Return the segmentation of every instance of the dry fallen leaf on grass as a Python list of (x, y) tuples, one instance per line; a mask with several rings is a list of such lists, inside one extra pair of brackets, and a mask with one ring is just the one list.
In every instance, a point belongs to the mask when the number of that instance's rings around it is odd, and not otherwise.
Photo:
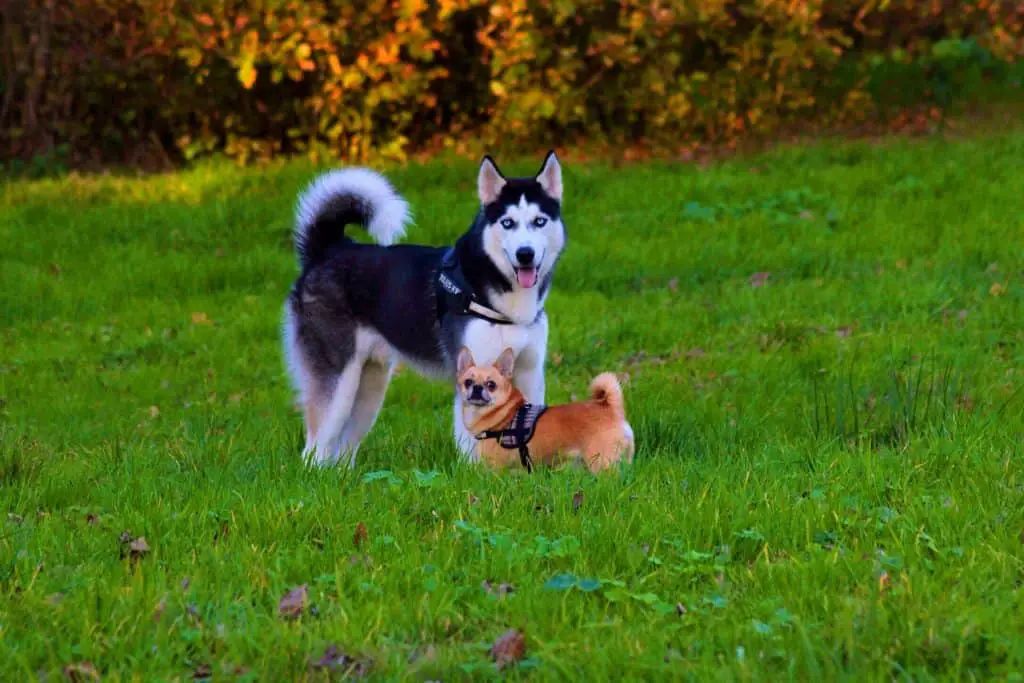
[(482, 587), (487, 594), (502, 597), (515, 592), (515, 588), (512, 584), (504, 583), (496, 584), (490, 580), (486, 580), (482, 582)]
[(518, 662), (525, 657), (526, 649), (525, 636), (519, 631), (514, 629), (505, 632), (497, 638), (490, 650), (490, 654), (494, 660), (499, 670)]
[(279, 616), (284, 619), (298, 619), (304, 612), (308, 603), (308, 584), (303, 584), (291, 590), (280, 600), (279, 607)]
[(205, 312), (193, 312), (191, 315), (192, 323), (199, 325), (211, 325), (212, 321), (210, 320)]
[(139, 559), (150, 552), (150, 548), (145, 538), (146, 537), (140, 537), (133, 540), (129, 543), (129, 554), (134, 559)]
[(133, 560), (138, 560), (150, 552), (150, 548), (145, 537), (134, 537), (130, 530), (125, 530), (120, 534), (119, 539), (121, 546), (121, 558), (129, 557)]
[(428, 662), (434, 662), (437, 658), (437, 653), (436, 648), (433, 644), (429, 644), (423, 647), (413, 650), (409, 658), (409, 662), (412, 663), (419, 661)]
[(368, 539), (368, 532), (364, 522), (359, 522), (355, 530), (353, 536), (353, 543), (356, 548), (361, 547)]
[(205, 663), (197, 665), (193, 672), (192, 679), (197, 681), (208, 680), (212, 677), (212, 669), (211, 665)]
[(100, 680), (99, 674), (94, 665), (90, 662), (77, 662), (79, 663), (70, 664), (63, 667), (64, 678), (72, 683), (82, 683), (86, 681)]
[(330, 672), (340, 672), (345, 676), (351, 675), (360, 678), (366, 676), (369, 671), (372, 662), (366, 658), (358, 659), (350, 656), (332, 643), (325, 650), (322, 656), (316, 661), (311, 663), (312, 669)]
[(771, 272), (756, 272), (750, 276), (749, 281), (750, 286), (754, 288), (759, 288), (765, 286), (771, 276)]
[(167, 603), (167, 597), (168, 596), (164, 595), (154, 608), (153, 615), (153, 619), (154, 623), (158, 623), (161, 619), (166, 609)]
[(578, 490), (574, 495), (572, 501), (572, 509), (574, 513), (578, 513), (579, 509), (583, 502), (584, 498), (584, 494), (582, 490)]

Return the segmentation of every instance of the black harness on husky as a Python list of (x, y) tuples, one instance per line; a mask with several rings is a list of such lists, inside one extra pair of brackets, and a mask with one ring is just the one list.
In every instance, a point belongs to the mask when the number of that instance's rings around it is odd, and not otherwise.
[(516, 324), (515, 322), (499, 312), (480, 303), (478, 298), (469, 285), (456, 258), (454, 246), (444, 254), (438, 274), (436, 285), (436, 296), (438, 304), (438, 318), (442, 317), (445, 312), (473, 316), (493, 324), (504, 325)]
[(543, 405), (535, 405), (527, 403), (518, 409), (509, 428), (502, 430), (491, 430), (483, 432), (475, 437), (477, 440), (496, 439), (501, 447), (508, 449), (517, 449), (523, 466), (529, 474), (533, 472), (533, 464), (529, 453), (528, 444), (534, 433), (537, 421), (548, 408)]

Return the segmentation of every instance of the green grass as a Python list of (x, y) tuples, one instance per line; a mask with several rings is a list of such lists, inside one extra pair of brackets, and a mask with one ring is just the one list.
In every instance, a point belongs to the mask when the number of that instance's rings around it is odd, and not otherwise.
[[(398, 680), (509, 678), (552, 679), (1012, 679), (1024, 669), (1024, 478), (1022, 474), (1024, 338), (1024, 133), (1009, 131), (970, 140), (827, 145), (783, 149), (707, 169), (658, 163), (616, 169), (565, 160), (569, 242), (550, 301), (549, 403), (566, 401), (601, 370), (628, 372), (627, 409), (640, 446), (634, 467), (597, 479), (576, 469), (500, 476), (457, 463), (450, 437), (450, 388), (401, 372), (354, 472), (310, 471), (301, 467), (302, 419), (294, 412), (278, 343), (281, 305), (296, 271), (289, 233), (293, 198), (315, 170), (298, 164), (244, 171), (220, 165), (146, 179), (72, 178), (6, 184), (0, 211), (0, 502), (0, 681), (60, 678), (64, 666), (89, 661), (105, 680), (234, 679), (277, 681), (326, 676), (310, 667), (331, 643), (370, 667), (370, 676)], [(458, 161), (395, 170), (391, 177), (416, 208), (415, 241), (440, 244), (460, 235), (474, 212), (474, 164)], [(525, 632), (527, 659), (498, 674), (487, 653), (491, 643), (508, 628)], [(310, 604), (298, 621), (278, 617), (279, 599), (306, 583)], [(144, 536), (151, 551), (135, 561), (120, 535)], [(515, 585), (504, 598), (487, 593), (484, 581)], [(751, 286), (751, 275), (768, 272), (765, 286)]]

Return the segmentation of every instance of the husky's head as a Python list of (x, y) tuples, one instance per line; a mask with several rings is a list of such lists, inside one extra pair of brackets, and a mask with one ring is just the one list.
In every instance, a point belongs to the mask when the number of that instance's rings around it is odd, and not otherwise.
[(478, 176), (478, 192), (483, 220), (483, 246), (489, 257), (514, 287), (528, 289), (537, 286), (551, 271), (565, 243), (565, 232), (561, 221), (562, 179), (561, 169), (555, 154), (552, 150), (547, 155), (540, 170), (533, 178), (505, 178), (489, 155), (482, 160)]

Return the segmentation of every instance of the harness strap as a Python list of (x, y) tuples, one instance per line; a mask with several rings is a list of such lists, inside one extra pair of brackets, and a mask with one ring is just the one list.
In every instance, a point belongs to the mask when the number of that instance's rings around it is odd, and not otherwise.
[(537, 422), (543, 413), (547, 410), (547, 406), (526, 403), (518, 409), (509, 428), (502, 430), (488, 430), (476, 435), (476, 440), (496, 439), (502, 448), (518, 450), (521, 463), (528, 473), (532, 473), (534, 468), (528, 445), (534, 433)]
[(458, 314), (472, 316), (497, 325), (512, 325), (516, 323), (505, 315), (480, 303), (476, 295), (468, 284), (455, 257), (455, 251), (453, 246), (444, 254), (438, 274), (436, 285), (439, 318), (447, 311)]

